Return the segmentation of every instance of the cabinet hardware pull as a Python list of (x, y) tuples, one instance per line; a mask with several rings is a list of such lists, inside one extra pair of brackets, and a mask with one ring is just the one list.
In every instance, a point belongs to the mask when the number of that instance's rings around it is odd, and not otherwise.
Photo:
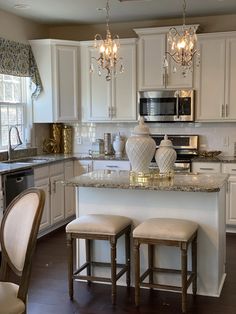
[(106, 165), (107, 168), (119, 168), (119, 166), (115, 165)]
[(108, 115), (110, 119), (111, 117), (111, 107), (109, 105), (108, 110)]
[(231, 169), (232, 171), (236, 171), (236, 169)]
[(214, 170), (214, 168), (200, 168), (200, 170)]
[(228, 104), (226, 104), (225, 107), (225, 116), (228, 117)]
[(221, 111), (221, 117), (224, 117), (225, 115), (224, 104), (222, 104)]
[(165, 73), (163, 73), (162, 77), (162, 81), (164, 82), (162, 82), (165, 87)]

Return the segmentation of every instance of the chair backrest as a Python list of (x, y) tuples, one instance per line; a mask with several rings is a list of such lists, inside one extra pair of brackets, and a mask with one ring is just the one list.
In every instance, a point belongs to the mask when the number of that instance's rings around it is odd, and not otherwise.
[(25, 301), (28, 289), (29, 281), (31, 270), (32, 258), (36, 243), (36, 241), (45, 201), (45, 196), (44, 191), (36, 188), (31, 188), (26, 190), (16, 197), (9, 205), (4, 214), (1, 225), (0, 234), (0, 240), (2, 251), (2, 262), (0, 276), (0, 281), (9, 281), (9, 275), (11, 271), (19, 277), (19, 286), (18, 297)]

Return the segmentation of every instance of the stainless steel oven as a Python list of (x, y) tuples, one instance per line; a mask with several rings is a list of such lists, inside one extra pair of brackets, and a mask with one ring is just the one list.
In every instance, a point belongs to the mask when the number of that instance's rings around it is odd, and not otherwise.
[(160, 91), (140, 91), (138, 94), (139, 111), (139, 115), (143, 117), (145, 122), (190, 122), (194, 121), (194, 90), (162, 90)]
[[(168, 135), (168, 139), (170, 139), (177, 153), (177, 157), (173, 170), (176, 172), (190, 172), (191, 170), (191, 160), (193, 157), (198, 155), (198, 148), (199, 136), (197, 135)], [(159, 147), (161, 140), (163, 140), (164, 136), (164, 135), (155, 134), (151, 134), (151, 137), (155, 140), (157, 148)], [(159, 166), (156, 163), (154, 158), (151, 163), (150, 168), (155, 168)]]

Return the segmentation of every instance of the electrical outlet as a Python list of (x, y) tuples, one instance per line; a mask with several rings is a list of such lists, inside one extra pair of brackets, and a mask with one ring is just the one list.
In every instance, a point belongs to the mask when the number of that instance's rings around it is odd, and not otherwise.
[(81, 137), (77, 137), (76, 139), (76, 143), (79, 145), (82, 144), (82, 138)]

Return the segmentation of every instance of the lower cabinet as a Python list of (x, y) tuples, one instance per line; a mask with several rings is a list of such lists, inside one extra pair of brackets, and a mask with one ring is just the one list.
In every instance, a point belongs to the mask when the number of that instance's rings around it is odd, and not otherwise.
[[(228, 226), (232, 226), (232, 230), (236, 227), (236, 164), (234, 163), (223, 163), (221, 166), (221, 163), (217, 162), (212, 162), (214, 163), (208, 162), (193, 162), (192, 165), (192, 172), (205, 173), (222, 173), (229, 174), (228, 183), (227, 182), (226, 203), (226, 223)], [(227, 226), (227, 231), (231, 231), (228, 227)]]
[(227, 213), (226, 214), (226, 222), (228, 225), (232, 225), (236, 226), (236, 165), (235, 163), (232, 163), (228, 164), (223, 164), (222, 168), (222, 172), (228, 174), (229, 174), (228, 184), (226, 198)]
[(96, 160), (94, 161), (93, 162), (93, 170), (107, 169), (110, 170), (131, 170), (131, 166), (129, 161), (111, 160)]
[(43, 189), (46, 195), (45, 204), (40, 226), (40, 235), (45, 234), (50, 231), (55, 229), (70, 220), (70, 217), (73, 217), (75, 210), (75, 194), (73, 188), (65, 187), (63, 186), (62, 181), (69, 178), (74, 176), (74, 166), (73, 161), (65, 161), (45, 166), (37, 167), (34, 170), (35, 187)]

